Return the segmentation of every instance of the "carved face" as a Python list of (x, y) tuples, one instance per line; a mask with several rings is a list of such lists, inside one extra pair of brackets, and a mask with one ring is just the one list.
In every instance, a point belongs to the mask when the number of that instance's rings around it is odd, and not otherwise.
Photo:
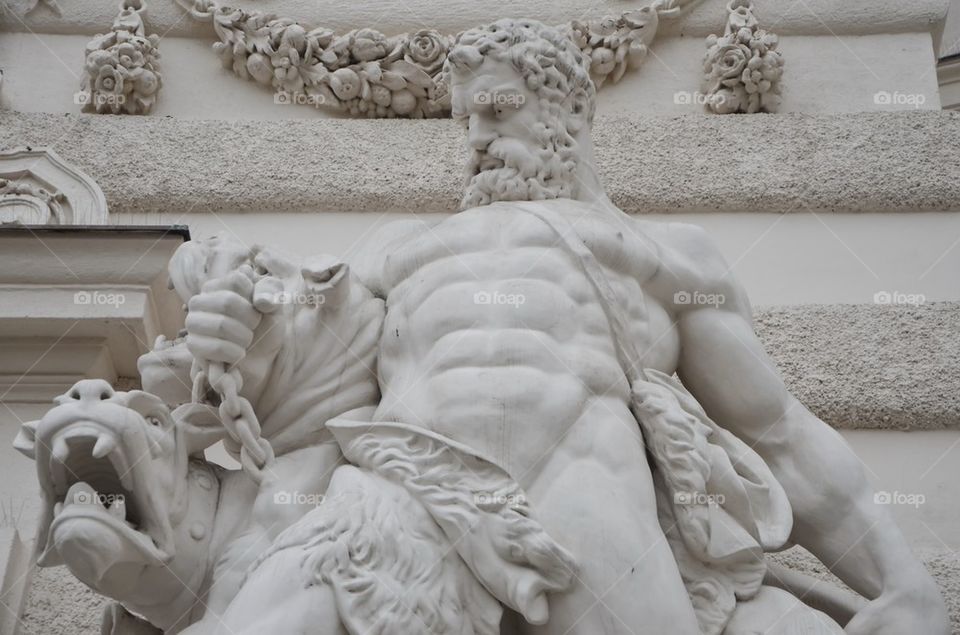
[(547, 100), (528, 87), (525, 79), (511, 64), (487, 57), (477, 67), (455, 69), (452, 75), (452, 105), (454, 117), (466, 123), (470, 156), (467, 168), (467, 187), (461, 206), (465, 209), (498, 201), (572, 198), (576, 192), (576, 145), (570, 133), (573, 114), (571, 106)]
[(171, 521), (175, 516), (183, 491), (189, 446), (173, 415), (160, 399), (143, 391), (116, 392), (103, 380), (83, 380), (55, 400), (58, 404), (38, 422), (25, 425), (15, 443), (16, 448), (35, 459), (45, 507), (38, 540), (43, 551), (39, 564), (46, 566), (65, 563), (77, 578), (104, 594), (121, 598), (124, 592), (117, 581), (131, 582), (147, 567), (163, 565), (173, 557), (173, 535)]

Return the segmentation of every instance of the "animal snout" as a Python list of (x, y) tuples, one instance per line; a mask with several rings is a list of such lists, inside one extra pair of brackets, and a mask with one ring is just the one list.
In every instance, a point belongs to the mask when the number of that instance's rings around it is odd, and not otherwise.
[(78, 382), (66, 393), (69, 400), (77, 401), (81, 403), (103, 401), (108, 400), (114, 396), (114, 390), (108, 382), (100, 379), (87, 379)]

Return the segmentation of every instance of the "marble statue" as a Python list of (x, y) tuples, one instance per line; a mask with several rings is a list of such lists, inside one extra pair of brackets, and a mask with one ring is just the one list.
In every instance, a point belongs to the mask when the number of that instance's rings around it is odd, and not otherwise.
[[(462, 211), (441, 220), (411, 219), (388, 224), (347, 264), (327, 255), (300, 261), (219, 239), (184, 244), (171, 263), (171, 281), (188, 305), (185, 338), (159, 344), (141, 363), (144, 392), (115, 393), (101, 382), (81, 382), (38, 425), (26, 426), (17, 444), (34, 457), (47, 502), (44, 561), (64, 561), (87, 584), (121, 603), (108, 613), (107, 632), (139, 615), (159, 632), (199, 634), (310, 633), (387, 633), (742, 635), (756, 634), (947, 635), (946, 609), (934, 583), (872, 492), (857, 458), (838, 434), (791, 397), (753, 332), (748, 298), (702, 229), (629, 217), (609, 200), (596, 173), (590, 133), (596, 91), (588, 59), (565, 32), (528, 20), (504, 20), (462, 34), (447, 56), (452, 112), (465, 125), (469, 151)], [(807, 548), (863, 598), (845, 604), (840, 590), (823, 583), (798, 592), (763, 556), (793, 544)], [(200, 450), (221, 438), (245, 468), (225, 473), (203, 461)], [(69, 504), (78, 495), (122, 498), (126, 506)], [(818, 595), (835, 601), (829, 615), (807, 605)], [(177, 591), (168, 573), (187, 581), (193, 601)]]

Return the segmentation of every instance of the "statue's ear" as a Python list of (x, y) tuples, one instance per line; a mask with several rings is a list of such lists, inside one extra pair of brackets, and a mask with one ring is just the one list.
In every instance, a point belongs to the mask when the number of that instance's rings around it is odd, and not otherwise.
[(23, 423), (13, 442), (13, 447), (24, 455), (31, 459), (35, 459), (36, 435), (36, 431), (39, 421), (29, 421)]
[(226, 431), (221, 422), (217, 410), (208, 404), (189, 403), (180, 406), (173, 411), (172, 416), (177, 429), (177, 443), (182, 444), (187, 456), (201, 453), (207, 448), (222, 440), (226, 435)]

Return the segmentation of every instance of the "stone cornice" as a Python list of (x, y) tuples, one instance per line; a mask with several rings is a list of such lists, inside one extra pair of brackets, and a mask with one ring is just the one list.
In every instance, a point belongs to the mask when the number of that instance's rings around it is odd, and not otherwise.
[[(464, 132), (451, 120), (410, 121), (384, 120), (208, 121), (0, 112), (0, 148), (28, 145), (48, 145), (100, 183), (114, 212), (157, 213), (178, 210), (186, 213), (270, 211), (303, 212), (447, 212), (455, 210), (461, 194)], [(614, 201), (628, 213), (765, 212), (862, 212), (960, 211), (960, 182), (954, 176), (960, 160), (960, 114), (934, 111), (816, 115), (791, 114), (720, 117), (699, 114), (668, 117), (597, 118), (594, 134), (600, 175)], [(136, 146), (137, 161), (116, 162)]]
[[(585, 15), (583, 3), (578, 0), (530, 0), (518, 3), (502, 1), (494, 3), (459, 0), (444, 3), (440, 11), (433, 0), (407, 0), (400, 9), (392, 0), (368, 0), (364, 2), (345, 3), (338, 0), (285, 0), (282, 6), (266, 6), (257, 0), (239, 0), (230, 4), (240, 8), (269, 10), (312, 26), (324, 26), (340, 32), (366, 27), (380, 29), (389, 35), (429, 28), (452, 34), (502, 17), (533, 18), (557, 25), (575, 19), (588, 19), (619, 14), (630, 8), (640, 8), (645, 2), (627, 7), (619, 0), (604, 0), (594, 5), (589, 15)], [(754, 0), (756, 12), (770, 28), (782, 35), (859, 35), (871, 33), (930, 32), (939, 37), (950, 0), (809, 0), (791, 3), (780, 0)], [(60, 3), (62, 17), (43, 5), (22, 16), (23, 1), (6, 0), (14, 11), (0, 12), (0, 30), (93, 35), (108, 28), (116, 14), (116, 3), (86, 0)], [(171, 0), (151, 3), (147, 19), (152, 32), (168, 35), (214, 39), (211, 26), (194, 22)], [(678, 23), (664, 26), (664, 34), (704, 37), (722, 27), (726, 19), (726, 0), (705, 0)]]
[(755, 311), (755, 327), (764, 347), (776, 364), (792, 394), (815, 414), (836, 428), (920, 430), (960, 428), (960, 359), (957, 334), (960, 330), (960, 302), (934, 302), (915, 305), (869, 304), (845, 304), (762, 307)]

